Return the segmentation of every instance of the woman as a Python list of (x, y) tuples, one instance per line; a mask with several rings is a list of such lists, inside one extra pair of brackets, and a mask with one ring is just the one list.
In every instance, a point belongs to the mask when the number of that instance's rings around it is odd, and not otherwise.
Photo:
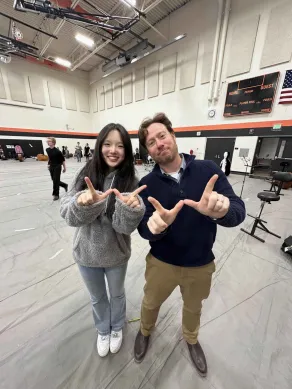
[(77, 162), (81, 162), (82, 154), (82, 148), (79, 141), (78, 143), (77, 141), (77, 145), (75, 147), (75, 153), (77, 160)]
[[(126, 302), (124, 286), (127, 264), (131, 254), (130, 241), (130, 235), (136, 228), (142, 219), (145, 211), (144, 203), (138, 195), (146, 186), (137, 189), (138, 181), (135, 175), (132, 146), (128, 132), (119, 124), (109, 124), (101, 130), (96, 142), (93, 158), (76, 174), (69, 192), (62, 200), (61, 207), (61, 215), (70, 226), (76, 227), (73, 246), (73, 256), (78, 265), (81, 274), (90, 294), (95, 325), (98, 332), (97, 345), (98, 354), (102, 357), (106, 356), (109, 350), (113, 353), (119, 352), (122, 342), (122, 330), (125, 322), (126, 308)], [(110, 299), (109, 303), (106, 289), (105, 278), (107, 278)]]
[(87, 142), (86, 145), (84, 148), (84, 155), (86, 158), (86, 162), (90, 161), (89, 160), (90, 150), (89, 144)]

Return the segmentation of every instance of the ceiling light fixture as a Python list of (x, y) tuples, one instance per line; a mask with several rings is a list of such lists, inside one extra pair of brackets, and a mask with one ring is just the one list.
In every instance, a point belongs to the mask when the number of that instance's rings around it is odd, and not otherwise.
[(55, 62), (60, 65), (65, 67), (70, 68), (72, 65), (70, 61), (57, 57), (56, 59), (55, 57)]
[(184, 38), (185, 36), (185, 34), (184, 34), (177, 36), (175, 39), (176, 41)]
[(77, 33), (75, 37), (75, 38), (78, 42), (82, 43), (87, 46), (89, 47), (93, 47), (94, 43), (94, 41), (90, 38), (86, 36), (79, 33)]
[(122, 0), (123, 3), (126, 4), (129, 8), (132, 4), (132, 6), (136, 7), (136, 0), (128, 0), (126, 1)]

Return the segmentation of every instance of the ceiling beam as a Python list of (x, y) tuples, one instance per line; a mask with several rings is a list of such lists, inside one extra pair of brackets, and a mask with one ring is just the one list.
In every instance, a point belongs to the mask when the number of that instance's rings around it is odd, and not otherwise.
[[(47, 50), (53, 41), (53, 38), (50, 38), (46, 43), (42, 49), (41, 48), (40, 56), (43, 56), (44, 54)], [(57, 36), (60, 31), (65, 23), (65, 20), (61, 20), (58, 24), (55, 30), (54, 31), (54, 35), (56, 35)], [(71, 8), (73, 8), (73, 9), (77, 6), (80, 1), (81, 0), (73, 0), (71, 4)]]
[[(108, 40), (104, 42), (90, 53), (86, 56), (81, 59), (76, 63), (72, 65), (74, 66), (70, 69), (73, 71), (75, 70), (90, 58), (91, 58), (91, 56), (95, 54), (102, 49), (109, 43), (112, 41), (109, 38)], [(158, 31), (157, 29), (150, 24), (152, 27), (153, 28)], [(160, 34), (166, 39), (159, 31), (158, 33)], [(158, 5), (158, 3), (156, 0), (156, 5)], [(141, 15), (140, 17), (144, 19), (143, 15), (142, 17)], [(159, 3), (162, 1), (164, 0), (160, 0)], [(99, 11), (101, 11), (98, 7), (96, 9), (98, 8)], [(102, 11), (103, 12), (106, 14), (105, 11)], [(142, 37), (139, 39), (143, 39)], [(143, 13), (146, 14), (146, 12)], [(88, 0), (87, 1), (88, 3)]]
[(168, 38), (163, 34), (155, 27), (145, 18), (142, 16), (141, 15), (141, 20), (143, 20), (143, 22), (144, 22), (159, 35), (165, 40), (168, 41)]
[(142, 11), (145, 13), (149, 13), (153, 8), (157, 6), (163, 1), (165, 0), (156, 0)]
[(103, 49), (111, 40), (112, 39), (108, 39), (108, 40), (102, 43), (98, 46), (91, 52), (89, 53), (84, 57), (77, 62), (77, 64), (73, 65), (74, 66), (70, 69), (73, 71), (75, 70), (90, 58), (99, 51)]
[(20, 21), (20, 20), (5, 14), (1, 12), (0, 11), (0, 15), (9, 19), (13, 21), (23, 25), (38, 32), (48, 36), (52, 38), (53, 39), (58, 39), (57, 36), (51, 34), (39, 29), (24, 22)]

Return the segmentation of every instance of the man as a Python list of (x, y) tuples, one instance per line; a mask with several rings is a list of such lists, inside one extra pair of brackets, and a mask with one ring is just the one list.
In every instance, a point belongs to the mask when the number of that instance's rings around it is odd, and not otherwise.
[(134, 352), (136, 362), (141, 363), (146, 353), (151, 333), (155, 325), (161, 305), (171, 294), (176, 287), (180, 286), (183, 302), (183, 317), (182, 322), (183, 336), (187, 343), (191, 358), (198, 372), (205, 377), (207, 373), (207, 365), (204, 353), (198, 341), (202, 301), (209, 296), (212, 277), (215, 267), (212, 247), (216, 236), (217, 224), (226, 227), (235, 227), (245, 219), (245, 205), (234, 193), (233, 189), (220, 169), (212, 161), (199, 161), (189, 155), (179, 155), (172, 124), (165, 114), (160, 113), (142, 123), (139, 130), (139, 140), (156, 163), (153, 171), (141, 180), (140, 185), (147, 185), (147, 189), (140, 193), (146, 205), (146, 213), (138, 228), (140, 235), (150, 241), (151, 249), (146, 259), (146, 282), (141, 311), (141, 327), (136, 338)]
[(77, 161), (77, 162), (81, 162), (82, 154), (82, 148), (79, 141), (78, 143), (77, 141), (77, 145), (75, 146), (75, 150)]
[(66, 165), (64, 155), (63, 157), (62, 152), (55, 147), (56, 143), (56, 139), (52, 137), (47, 139), (47, 143), (49, 147), (46, 150), (49, 159), (48, 162), (48, 168), (50, 172), (51, 177), (53, 181), (53, 200), (55, 201), (59, 199), (59, 188), (60, 186), (64, 188), (67, 193), (68, 188), (68, 184), (64, 183), (60, 181), (62, 167), (63, 165), (63, 173), (67, 172), (66, 171)]

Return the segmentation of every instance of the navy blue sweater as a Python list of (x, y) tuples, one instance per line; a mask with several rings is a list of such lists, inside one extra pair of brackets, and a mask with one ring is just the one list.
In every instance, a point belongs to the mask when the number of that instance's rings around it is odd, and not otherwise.
[[(242, 223), (245, 218), (245, 206), (242, 200), (236, 196), (225, 175), (217, 165), (213, 161), (195, 160), (192, 156), (184, 154), (186, 166), (179, 183), (161, 173), (160, 167), (156, 165), (151, 173), (144, 177), (140, 182), (140, 186), (147, 184), (147, 188), (139, 194), (143, 199), (146, 206), (146, 213), (138, 228), (140, 235), (145, 239), (150, 241), (152, 255), (162, 261), (174, 265), (185, 267), (192, 267), (206, 265), (214, 259), (212, 249), (216, 236), (217, 228), (217, 224), (226, 227), (233, 227)], [(171, 209), (176, 205), (179, 200), (190, 199), (195, 201), (199, 201), (209, 180), (214, 174), (218, 174), (219, 177), (213, 190), (229, 198), (230, 202), (230, 209), (224, 218), (215, 221), (208, 217), (201, 214), (189, 206), (184, 205), (174, 222), (168, 229), (161, 234), (153, 235), (148, 228), (147, 223), (155, 210), (147, 199), (150, 195), (158, 200), (164, 208)]]

